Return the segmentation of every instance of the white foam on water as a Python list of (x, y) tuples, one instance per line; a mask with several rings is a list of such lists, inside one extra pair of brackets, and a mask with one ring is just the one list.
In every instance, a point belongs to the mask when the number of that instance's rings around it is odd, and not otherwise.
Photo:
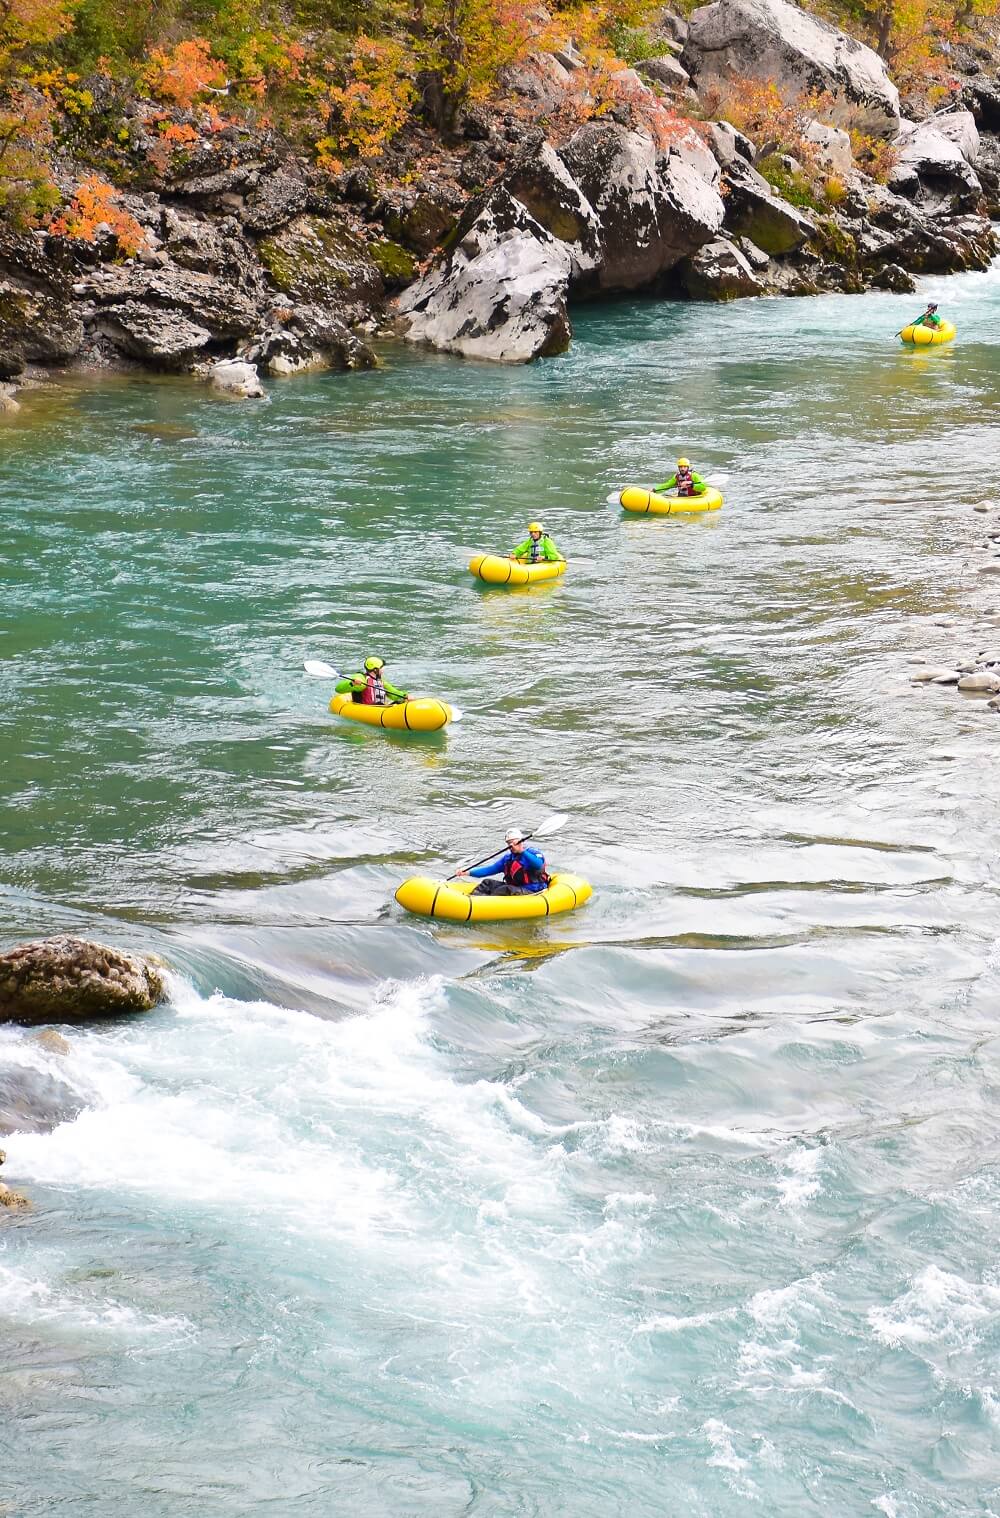
[[(76, 1334), (82, 1331), (106, 1335), (132, 1345), (139, 1338), (145, 1347), (171, 1348), (180, 1342), (193, 1339), (197, 1332), (193, 1323), (182, 1317), (140, 1313), (127, 1304), (105, 1297), (97, 1304), (65, 1288), (58, 1289), (46, 1281), (0, 1263), (0, 1322), (20, 1328), (36, 1328), (50, 1324)], [(157, 1340), (155, 1347), (150, 1345), (149, 1340)]]
[(749, 1461), (736, 1453), (732, 1440), (735, 1431), (722, 1420), (713, 1418), (705, 1421), (702, 1426), (702, 1430), (705, 1434), (713, 1451), (707, 1462), (710, 1466), (717, 1466), (735, 1472), (740, 1472), (748, 1468)]
[(894, 1347), (925, 1345), (955, 1350), (972, 1348), (980, 1343), (986, 1331), (1000, 1327), (1000, 1287), (985, 1283), (973, 1283), (932, 1263), (915, 1277), (910, 1288), (887, 1307), (876, 1307), (869, 1310), (867, 1320), (880, 1342)]
[(776, 1182), (781, 1199), (780, 1206), (792, 1208), (803, 1206), (820, 1192), (821, 1187), (820, 1172), (824, 1152), (818, 1148), (807, 1148), (797, 1147), (783, 1157), (783, 1164), (787, 1174)]

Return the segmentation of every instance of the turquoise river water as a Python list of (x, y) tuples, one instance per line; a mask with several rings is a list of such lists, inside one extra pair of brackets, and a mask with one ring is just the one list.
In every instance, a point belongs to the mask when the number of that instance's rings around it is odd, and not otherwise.
[[(68, 1055), (0, 1028), (0, 1081), (50, 1121), (4, 1137), (4, 1179), (31, 1194), (35, 1213), (0, 1220), (0, 1511), (14, 1518), (229, 1517), (732, 1518), (754, 1512), (810, 1518), (1000, 1514), (1000, 1095), (997, 718), (952, 690), (910, 687), (907, 659), (978, 651), (991, 611), (976, 504), (1000, 470), (1000, 272), (927, 283), (919, 298), (837, 296), (710, 307), (633, 301), (580, 312), (570, 354), (510, 371), (390, 348), (380, 372), (275, 382), (266, 403), (225, 403), (184, 379), (73, 381), (34, 396), (0, 428), (4, 579), (0, 680), (0, 941), (65, 929), (162, 954), (173, 969), (170, 1001), (127, 1023), (67, 1030)], [(405, 875), (438, 871), (556, 810), (571, 816), (547, 856), (595, 883), (586, 909), (536, 926), (450, 927), (403, 916), (391, 893)], [(327, 714), (328, 687), (302, 674), (305, 657), (347, 665), (378, 650), (398, 683), (457, 701), (467, 716), (446, 734), (416, 739), (355, 728)], [(625, 519), (605, 501), (614, 484), (663, 478), (680, 446), (708, 474), (728, 474), (725, 510), (705, 520)], [(538, 514), (573, 562), (564, 582), (516, 593), (477, 588), (463, 567), (473, 550), (508, 547)], [(907, 354), (891, 336), (931, 293), (960, 327), (952, 350)]]

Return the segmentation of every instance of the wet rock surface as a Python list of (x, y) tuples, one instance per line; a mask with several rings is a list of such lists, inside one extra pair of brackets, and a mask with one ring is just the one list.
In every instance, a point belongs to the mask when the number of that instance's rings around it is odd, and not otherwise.
[(96, 942), (64, 936), (24, 943), (0, 955), (0, 1021), (28, 1024), (49, 1023), (72, 1023), (151, 1009), (165, 996), (163, 972), (152, 962)]

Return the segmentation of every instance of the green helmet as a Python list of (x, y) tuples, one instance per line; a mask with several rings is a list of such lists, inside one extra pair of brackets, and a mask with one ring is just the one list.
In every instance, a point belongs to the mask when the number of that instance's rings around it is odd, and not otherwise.
[(367, 671), (376, 671), (384, 668), (384, 662), (381, 658), (375, 657), (368, 657), (364, 662), (364, 669)]

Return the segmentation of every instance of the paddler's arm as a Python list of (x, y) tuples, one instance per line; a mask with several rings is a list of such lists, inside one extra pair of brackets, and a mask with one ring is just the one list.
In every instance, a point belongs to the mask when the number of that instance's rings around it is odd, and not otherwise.
[(692, 472), (692, 482), (695, 494), (702, 494), (707, 492), (708, 487), (706, 481), (699, 474)]
[(546, 536), (543, 541), (542, 549), (544, 558), (549, 561), (561, 561), (563, 557), (552, 540), (552, 539)]
[(654, 493), (664, 493), (675, 487), (677, 480), (676, 473), (664, 483), (653, 487)]
[(351, 693), (356, 693), (365, 689), (365, 681), (363, 676), (357, 676), (344, 678), (337, 682), (335, 686), (335, 692), (344, 694)]
[(397, 704), (407, 701), (409, 697), (407, 693), (400, 690), (390, 683), (384, 680), (383, 684), (387, 695)]
[(509, 556), (511, 559), (518, 560), (522, 557), (526, 557), (530, 555), (531, 545), (530, 537), (529, 539), (516, 546)]

